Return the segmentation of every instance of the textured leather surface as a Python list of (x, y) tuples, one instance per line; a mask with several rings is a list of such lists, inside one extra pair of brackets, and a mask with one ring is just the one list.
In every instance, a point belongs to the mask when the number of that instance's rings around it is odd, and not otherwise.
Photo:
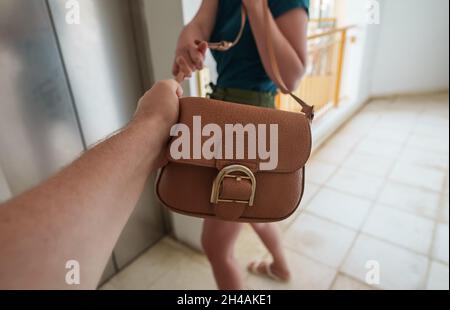
[[(192, 136), (192, 117), (202, 115), (202, 126), (211, 122), (223, 126), (227, 123), (234, 124), (279, 124), (279, 160), (278, 167), (272, 171), (259, 171), (258, 166), (259, 159), (231, 160), (175, 160), (171, 157), (168, 164), (160, 171), (156, 185), (156, 193), (162, 203), (173, 211), (183, 214), (200, 217), (216, 217), (226, 220), (244, 222), (269, 222), (280, 221), (290, 216), (298, 208), (304, 189), (304, 166), (311, 153), (311, 137), (310, 124), (306, 117), (301, 114), (243, 105), (199, 98), (182, 98), (180, 106), (180, 123), (184, 123), (190, 127)], [(210, 200), (213, 182), (220, 170), (225, 167), (237, 163), (245, 166), (253, 171), (256, 178), (256, 188), (255, 201), (253, 206), (237, 203), (219, 203), (215, 205), (211, 204)], [(233, 200), (247, 200), (251, 192), (251, 185), (249, 181), (244, 179), (240, 181), (231, 178), (225, 179), (220, 189), (221, 198)]]
[[(193, 142), (193, 120), (194, 116), (201, 116), (203, 127), (207, 124), (212, 123), (219, 125), (222, 130), (222, 150), (225, 150), (225, 124), (241, 124), (244, 126), (248, 124), (253, 124), (257, 125), (262, 124), (266, 125), (266, 146), (270, 147), (269, 134), (270, 124), (278, 124), (278, 165), (274, 172), (293, 172), (305, 166), (306, 161), (308, 160), (311, 152), (311, 137), (310, 124), (307, 118), (303, 114), (274, 110), (276, 109), (263, 108), (241, 104), (224, 102), (210, 99), (192, 97), (180, 99), (180, 110), (179, 123), (185, 124), (190, 128), (191, 138), (191, 158), (192, 158)], [(232, 160), (198, 159), (188, 159), (174, 160), (168, 153), (169, 161), (213, 168), (215, 167), (220, 168), (235, 163), (244, 164), (254, 171), (259, 170), (260, 161), (265, 162), (259, 158), (253, 159), (249, 159), (246, 153), (244, 159)], [(208, 137), (202, 137), (202, 143), (208, 139)]]
[(218, 172), (216, 168), (201, 167), (184, 164), (170, 163), (160, 171), (156, 185), (156, 193), (162, 204), (177, 213), (204, 218), (209, 217), (218, 217), (225, 220), (244, 222), (272, 222), (284, 220), (294, 213), (298, 206), (303, 195), (304, 185), (304, 168), (292, 173), (273, 173), (261, 172), (256, 174), (257, 181), (255, 201), (253, 207), (237, 204), (223, 204), (218, 208), (210, 203), (212, 184)]

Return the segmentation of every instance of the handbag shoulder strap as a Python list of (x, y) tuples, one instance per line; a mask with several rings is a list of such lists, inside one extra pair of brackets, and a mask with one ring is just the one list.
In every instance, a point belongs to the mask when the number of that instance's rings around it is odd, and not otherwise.
[[(266, 29), (266, 43), (269, 55), (269, 58), (273, 75), (276, 82), (284, 93), (288, 93), (296, 102), (300, 104), (302, 111), (308, 119), (312, 121), (314, 117), (314, 107), (309, 105), (302, 100), (297, 96), (291, 92), (289, 92), (283, 79), (280, 70), (272, 40), (273, 36), (272, 32), (270, 30), (270, 10), (268, 0), (264, 0), (264, 14)], [(225, 41), (214, 43), (208, 43), (209, 48), (213, 50), (222, 51), (226, 51), (233, 47), (238, 43), (242, 36), (245, 26), (247, 18), (247, 14), (244, 4), (241, 9), (242, 11), (241, 26), (238, 34), (236, 38), (233, 42)]]

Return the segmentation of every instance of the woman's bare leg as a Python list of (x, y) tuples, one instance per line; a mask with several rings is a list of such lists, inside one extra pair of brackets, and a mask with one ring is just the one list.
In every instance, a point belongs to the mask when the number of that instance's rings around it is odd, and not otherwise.
[(218, 288), (222, 290), (240, 290), (244, 288), (243, 278), (238, 264), (234, 256), (234, 246), (242, 226), (242, 224), (238, 223), (229, 222), (213, 219), (205, 219), (203, 224), (202, 241), (203, 248), (210, 262)]
[[(284, 254), (281, 238), (281, 234), (278, 226), (274, 223), (253, 223), (251, 225), (270, 253), (272, 255), (273, 261), (270, 265), (271, 271), (280, 278), (287, 281), (290, 277), (290, 273), (287, 261)], [(262, 273), (266, 272), (266, 266), (264, 266), (265, 262), (263, 262), (260, 266), (256, 266)], [(252, 267), (253, 262), (249, 267)]]

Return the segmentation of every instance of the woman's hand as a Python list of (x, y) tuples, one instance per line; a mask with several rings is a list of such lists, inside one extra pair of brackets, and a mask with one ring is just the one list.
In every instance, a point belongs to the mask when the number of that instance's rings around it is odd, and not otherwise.
[(181, 75), (185, 78), (190, 78), (193, 72), (203, 69), (204, 62), (206, 53), (208, 46), (207, 42), (201, 42), (197, 41), (193, 42), (186, 42), (180, 41), (179, 46), (176, 51), (176, 54), (172, 72), (175, 77)]
[(210, 38), (214, 28), (218, 8), (219, 4), (219, 0), (203, 0), (199, 10), (191, 22), (185, 26), (179, 37), (172, 72), (178, 81), (182, 81), (185, 77), (190, 77), (194, 71), (202, 69), (208, 44), (206, 42)]

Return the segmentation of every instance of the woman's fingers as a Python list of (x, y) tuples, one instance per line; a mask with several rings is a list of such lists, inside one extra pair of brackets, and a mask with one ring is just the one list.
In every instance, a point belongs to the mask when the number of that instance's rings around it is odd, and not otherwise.
[(180, 70), (178, 63), (177, 64), (176, 59), (173, 64), (172, 71), (173, 76), (177, 76), (179, 74)]
[(202, 41), (196, 44), (197, 46), (197, 50), (202, 54), (203, 58), (203, 60), (206, 54), (206, 52), (208, 48), (209, 47), (207, 42), (206, 41)]
[(178, 55), (174, 63), (172, 70), (173, 75), (177, 77), (177, 81), (180, 75), (184, 75), (184, 78), (190, 78), (194, 71), (203, 69), (203, 65), (205, 58), (205, 56), (208, 46), (207, 42), (203, 41), (196, 41), (193, 45), (183, 50), (179, 50)]
[(189, 49), (188, 49), (181, 55), (185, 58), (184, 59), (191, 70), (194, 71), (196, 70), (196, 65), (191, 56), (190, 53)]
[(203, 69), (204, 57), (204, 53), (203, 53), (199, 50), (198, 45), (194, 44), (188, 50), (190, 58), (192, 61), (192, 65), (194, 65), (197, 70), (199, 70)]
[(192, 76), (193, 68), (191, 67), (183, 56), (178, 56), (176, 60), (176, 62), (179, 68), (179, 71), (177, 75), (181, 72), (185, 77), (189, 78)]

